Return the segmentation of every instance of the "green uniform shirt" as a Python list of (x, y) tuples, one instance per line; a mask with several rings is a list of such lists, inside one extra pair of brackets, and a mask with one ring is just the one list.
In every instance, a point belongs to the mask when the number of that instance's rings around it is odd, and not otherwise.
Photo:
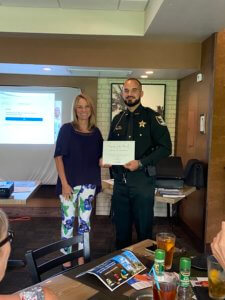
[[(133, 137), (130, 139), (135, 141), (135, 159), (140, 161), (144, 167), (150, 165), (155, 166), (157, 162), (161, 159), (170, 155), (172, 147), (171, 142), (170, 135), (167, 127), (162, 117), (158, 113), (151, 109), (143, 106), (139, 105), (133, 113)], [(108, 140), (114, 141), (118, 141), (129, 140), (127, 133), (129, 118), (129, 110), (121, 112), (115, 116), (112, 122), (109, 135)], [(123, 167), (114, 167), (113, 165), (113, 169), (120, 169)]]

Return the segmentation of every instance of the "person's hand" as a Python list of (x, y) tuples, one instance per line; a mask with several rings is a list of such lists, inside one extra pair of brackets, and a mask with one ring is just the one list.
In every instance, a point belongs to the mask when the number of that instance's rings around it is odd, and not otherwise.
[(62, 194), (64, 198), (68, 200), (72, 196), (73, 190), (69, 184), (66, 184), (62, 185)]
[(131, 170), (129, 171), (134, 171), (138, 169), (139, 167), (139, 161), (137, 160), (133, 160), (129, 162), (124, 165), (124, 168)]
[(102, 168), (109, 168), (113, 166), (109, 164), (104, 164), (103, 160), (102, 159), (101, 157), (99, 160), (99, 166)]
[(223, 221), (221, 230), (213, 240), (212, 244), (211, 242), (211, 247), (213, 254), (218, 261), (220, 263), (224, 270), (225, 270), (225, 221)]

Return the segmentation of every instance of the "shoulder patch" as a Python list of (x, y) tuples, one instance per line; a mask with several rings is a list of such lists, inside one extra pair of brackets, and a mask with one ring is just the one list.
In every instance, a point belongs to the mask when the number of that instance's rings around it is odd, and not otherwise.
[(166, 124), (162, 117), (163, 116), (156, 116), (156, 119), (158, 123), (162, 126), (166, 126)]

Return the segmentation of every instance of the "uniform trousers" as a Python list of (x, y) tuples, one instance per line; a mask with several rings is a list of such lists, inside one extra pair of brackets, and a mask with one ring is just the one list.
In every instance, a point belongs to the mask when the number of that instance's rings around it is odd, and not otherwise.
[(154, 207), (155, 183), (155, 177), (150, 177), (142, 170), (131, 172), (127, 172), (126, 177), (126, 181), (121, 179), (115, 178), (112, 200), (112, 206), (113, 220), (115, 224), (116, 232), (116, 247), (119, 249), (126, 247), (132, 244), (132, 226), (135, 225), (138, 241), (143, 241), (141, 240), (152, 238), (153, 219), (154, 213), (153, 211)]
[[(78, 222), (78, 234), (82, 234), (90, 231), (90, 217), (92, 209), (92, 202), (94, 198), (96, 189), (96, 185), (90, 184), (83, 184), (85, 185), (74, 186), (72, 195), (70, 199), (66, 199), (60, 194), (61, 208), (62, 219), (61, 230), (61, 239), (68, 238), (73, 236), (74, 223), (76, 210), (77, 208)], [(67, 254), (72, 252), (72, 247), (68, 247), (60, 250), (62, 253)], [(83, 244), (79, 243), (78, 249), (83, 249)]]

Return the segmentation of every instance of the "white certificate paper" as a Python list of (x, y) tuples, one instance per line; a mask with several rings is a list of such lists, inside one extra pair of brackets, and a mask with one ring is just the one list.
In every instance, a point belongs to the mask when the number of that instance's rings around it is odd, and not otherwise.
[(104, 141), (103, 144), (103, 162), (104, 164), (117, 165), (123, 165), (135, 159), (135, 141)]

